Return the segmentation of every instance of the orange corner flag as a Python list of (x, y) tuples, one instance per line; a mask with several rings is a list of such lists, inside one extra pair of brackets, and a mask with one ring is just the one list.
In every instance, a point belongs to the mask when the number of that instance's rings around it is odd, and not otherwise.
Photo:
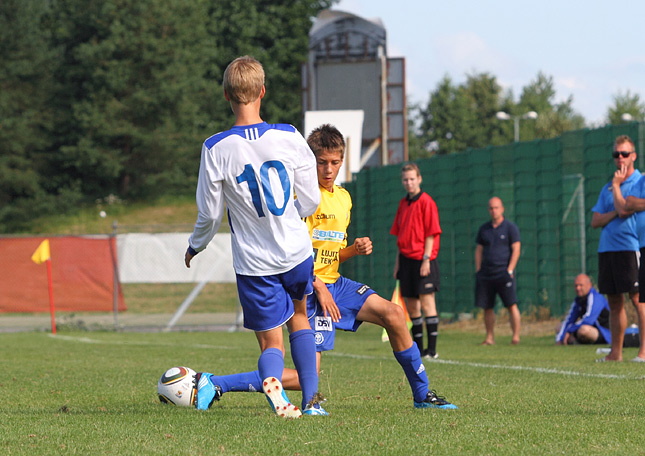
[[(412, 323), (406, 308), (405, 301), (401, 294), (400, 287), (400, 283), (397, 279), (394, 291), (392, 297), (391, 302), (403, 308), (406, 319), (406, 323), (410, 331)], [(382, 342), (389, 342), (389, 337), (384, 327), (382, 331), (382, 337), (381, 335)]]
[(49, 239), (44, 239), (33, 254), (31, 258), (36, 264), (41, 264), (45, 262), (51, 258), (50, 252)]

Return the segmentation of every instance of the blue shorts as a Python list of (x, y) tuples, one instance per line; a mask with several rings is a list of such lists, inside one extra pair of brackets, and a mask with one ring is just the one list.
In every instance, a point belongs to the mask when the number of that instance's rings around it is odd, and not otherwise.
[(362, 323), (362, 321), (356, 320), (356, 316), (369, 296), (375, 293), (369, 286), (353, 281), (342, 276), (340, 276), (336, 283), (326, 285), (341, 313), (341, 320), (337, 323), (332, 322), (331, 317), (325, 317), (322, 309), (316, 297), (315, 293), (309, 295), (307, 302), (307, 310), (311, 326), (315, 333), (316, 350), (320, 352), (334, 349), (335, 335), (335, 330), (338, 329), (355, 332)]
[(313, 258), (309, 257), (299, 265), (284, 273), (266, 276), (249, 276), (236, 274), (238, 293), (244, 316), (244, 327), (256, 331), (265, 331), (279, 327), (288, 321), (294, 315), (294, 307), (292, 299), (300, 300), (313, 293)]

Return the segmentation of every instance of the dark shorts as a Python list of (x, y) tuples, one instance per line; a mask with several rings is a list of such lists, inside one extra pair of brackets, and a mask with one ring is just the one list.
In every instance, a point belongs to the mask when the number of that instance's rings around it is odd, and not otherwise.
[(422, 260), (417, 260), (411, 259), (399, 254), (399, 268), (397, 278), (400, 283), (400, 288), (402, 297), (416, 298), (423, 294), (429, 294), (439, 290), (440, 282), (440, 274), (437, 260), (430, 260), (430, 274), (425, 277), (420, 277), (420, 271)]
[[(645, 266), (641, 263), (639, 268), (638, 279), (639, 284), (643, 283), (645, 287)], [(643, 290), (643, 294), (639, 292), (639, 302), (645, 302), (645, 290)], [(642, 259), (645, 252), (645, 248), (641, 248), (640, 251), (640, 256), (639, 261), (641, 257)]]
[(619, 251), (617, 252), (603, 252), (598, 254), (598, 289), (601, 294), (614, 295), (625, 293), (637, 293), (639, 290), (639, 252), (629, 251)]
[(516, 279), (505, 273), (504, 275), (494, 278), (483, 278), (478, 274), (476, 279), (475, 300), (476, 306), (485, 309), (490, 309), (494, 308), (496, 294), (500, 297), (504, 306), (508, 308), (517, 302), (516, 293)]

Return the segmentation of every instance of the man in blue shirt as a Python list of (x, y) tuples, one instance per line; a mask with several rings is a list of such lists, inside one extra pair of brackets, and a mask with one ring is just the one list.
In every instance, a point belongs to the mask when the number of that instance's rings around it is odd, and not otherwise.
[(585, 274), (579, 274), (574, 281), (576, 296), (556, 336), (556, 344), (562, 345), (579, 344), (611, 344), (611, 334), (609, 328), (609, 307), (607, 301), (592, 285), (590, 278)]
[(476, 286), (475, 297), (477, 306), (484, 309), (484, 320), (486, 332), (486, 337), (481, 345), (491, 345), (495, 344), (494, 333), (495, 317), (494, 308), (496, 295), (500, 295), (503, 305), (509, 310), (509, 320), (512, 331), (512, 344), (519, 344), (520, 338), (520, 312), (517, 305), (516, 291), (515, 268), (519, 259), (521, 247), (519, 230), (517, 226), (504, 218), (504, 208), (500, 197), (494, 197), (489, 200), (488, 209), (492, 220), (483, 224), (477, 233), (475, 254)]
[[(645, 266), (642, 262), (645, 254), (645, 176), (641, 176), (631, 187), (628, 191), (626, 188), (623, 196), (622, 189), (628, 176), (628, 167), (623, 166), (616, 171), (612, 183), (615, 190), (613, 193), (614, 204), (620, 216), (625, 217), (635, 213), (636, 229), (639, 242), (640, 254), (641, 261), (639, 269), (638, 277), (639, 289), (641, 283), (645, 284)], [(638, 302), (634, 302), (638, 315), (640, 331), (639, 332), (639, 340), (640, 349), (638, 355), (631, 361), (638, 362), (645, 362), (645, 293), (639, 293)], [(616, 140), (616, 144), (620, 143), (621, 147), (618, 149), (624, 149), (626, 152), (635, 151), (634, 145), (630, 138), (626, 136), (621, 136)], [(620, 154), (624, 155), (625, 151)], [(635, 154), (629, 153), (630, 156)]]
[(633, 167), (636, 157), (633, 141), (624, 135), (616, 138), (612, 154), (617, 170), (612, 180), (602, 188), (597, 203), (592, 209), (593, 214), (591, 224), (592, 228), (602, 228), (598, 250), (598, 286), (600, 293), (607, 295), (610, 311), (611, 351), (602, 361), (622, 361), (622, 352), (624, 333), (627, 326), (627, 318), (624, 306), (624, 294), (628, 293), (635, 307), (638, 308), (639, 292), (638, 270), (639, 266), (639, 245), (636, 226), (636, 218), (633, 212), (621, 208), (620, 200), (624, 202), (622, 195), (630, 194), (633, 186), (641, 178), (641, 173)]

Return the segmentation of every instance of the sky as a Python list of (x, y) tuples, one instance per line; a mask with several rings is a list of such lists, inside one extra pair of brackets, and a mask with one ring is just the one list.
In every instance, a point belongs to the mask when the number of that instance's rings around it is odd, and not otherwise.
[(456, 85), (464, 82), (467, 74), (490, 73), (505, 90), (511, 89), (517, 102), (523, 87), (535, 80), (540, 71), (553, 78), (556, 92), (555, 102), (562, 102), (572, 95), (574, 110), (583, 116), (589, 126), (605, 124), (608, 108), (613, 105), (614, 96), (627, 93), (638, 94), (645, 103), (645, 0), (543, 0), (539, 1), (511, 0), (342, 0), (331, 9), (352, 13), (367, 19), (380, 18), (387, 32), (387, 53), (389, 57), (404, 57), (406, 62), (406, 83), (408, 99), (412, 102), (426, 104), (431, 93), (446, 74)]

